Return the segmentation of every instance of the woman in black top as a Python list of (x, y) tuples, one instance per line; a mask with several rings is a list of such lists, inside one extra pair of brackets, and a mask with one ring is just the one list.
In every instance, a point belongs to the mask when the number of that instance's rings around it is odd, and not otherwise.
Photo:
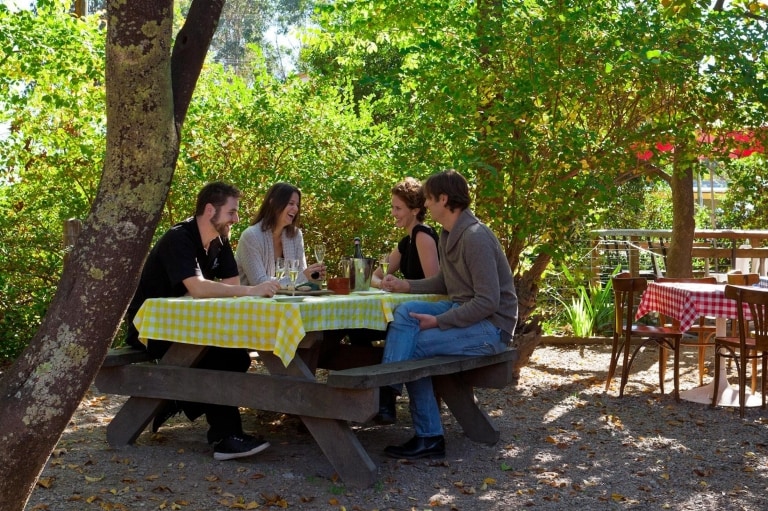
[[(433, 228), (423, 223), (426, 213), (421, 183), (413, 178), (409, 177), (392, 187), (391, 213), (395, 220), (396, 226), (406, 231), (407, 235), (400, 240), (397, 247), (389, 256), (389, 263), (387, 273), (394, 274), (399, 270), (405, 279), (421, 279), (435, 275), (439, 269), (437, 245), (438, 236)], [(383, 276), (380, 266), (374, 273), (372, 280), (372, 285), (378, 287)]]
[[(397, 247), (388, 257), (388, 275), (400, 271), (404, 279), (421, 279), (435, 275), (439, 269), (437, 244), (438, 236), (433, 228), (423, 223), (426, 214), (425, 201), (420, 182), (409, 176), (394, 186), (391, 191), (391, 213), (395, 220), (396, 226), (406, 231), (407, 235), (400, 240)], [(391, 386), (380, 388), (380, 411), (373, 420), (380, 424), (391, 424), (396, 422), (396, 395)], [(372, 341), (384, 339), (386, 332), (363, 329), (347, 330), (347, 338), (353, 346), (371, 346)], [(374, 273), (371, 284), (377, 288), (384, 276), (379, 266)]]

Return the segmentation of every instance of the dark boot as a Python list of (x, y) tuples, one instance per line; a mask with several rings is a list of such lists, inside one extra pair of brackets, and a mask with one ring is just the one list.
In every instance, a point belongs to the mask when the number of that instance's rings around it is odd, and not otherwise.
[(399, 459), (406, 459), (411, 460), (423, 458), (445, 458), (445, 444), (443, 435), (438, 436), (424, 437), (415, 436), (403, 445), (397, 446), (389, 446), (385, 448), (385, 452), (388, 456)]
[(160, 427), (168, 420), (182, 411), (180, 404), (176, 400), (171, 400), (165, 402), (155, 416), (152, 425), (152, 432), (157, 433)]
[(374, 422), (383, 425), (387, 425), (396, 423), (396, 403), (397, 393), (390, 386), (380, 387), (380, 405), (378, 414), (374, 418)]

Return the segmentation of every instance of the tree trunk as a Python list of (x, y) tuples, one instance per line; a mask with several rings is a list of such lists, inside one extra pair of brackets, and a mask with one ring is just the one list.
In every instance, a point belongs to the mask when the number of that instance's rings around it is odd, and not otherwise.
[(667, 276), (672, 277), (683, 278), (692, 277), (692, 251), (695, 228), (693, 187), (693, 172), (691, 160), (685, 158), (684, 154), (680, 154), (679, 159), (676, 153), (674, 167), (670, 182), (673, 206), (673, 216), (672, 237), (667, 255), (666, 264)]
[[(181, 121), (175, 123), (173, 83), (171, 78), (172, 0), (134, 0), (130, 2), (108, 2), (109, 21), (106, 50), (107, 142), (105, 164), (97, 196), (41, 326), (28, 347), (0, 378), (0, 511), (22, 511), (50, 454), (95, 376), (113, 339), (136, 284), (168, 193), (178, 152)], [(184, 44), (206, 51), (180, 52), (176, 76), (190, 90), (176, 107), (185, 113), (210, 40), (193, 43), (185, 36)], [(195, 0), (197, 16), (187, 19), (187, 24), (197, 24), (196, 34), (213, 34), (224, 1)]]

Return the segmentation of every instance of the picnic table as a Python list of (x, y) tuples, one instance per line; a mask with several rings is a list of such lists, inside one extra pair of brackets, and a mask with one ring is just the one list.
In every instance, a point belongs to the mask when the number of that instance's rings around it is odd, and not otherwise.
[[(347, 346), (356, 351), (355, 356), (344, 356), (339, 343), (345, 328), (367, 328), (384, 331), (396, 305), (411, 300), (438, 300), (446, 298), (440, 295), (415, 295), (373, 291), (342, 296), (308, 296), (299, 301), (248, 297), (211, 299), (173, 298), (147, 300), (133, 320), (141, 337), (173, 341), (163, 358), (156, 363), (120, 355), (108, 356), (96, 378), (96, 386), (103, 392), (131, 396), (107, 427), (107, 441), (114, 447), (123, 447), (135, 441), (166, 400), (196, 401), (280, 412), (299, 416), (342, 480), (351, 486), (369, 486), (376, 481), (377, 467), (353, 432), (350, 423), (365, 423), (378, 412), (379, 386), (431, 376), (443, 400), (472, 440), (493, 444), (499, 439), (498, 430), (474, 398), (474, 387), (501, 388), (512, 381), (516, 350), (483, 357), (448, 356), (390, 364), (379, 364), (375, 355), (360, 356), (360, 347)], [(240, 373), (199, 369), (194, 366), (209, 346), (245, 348), (255, 351), (267, 372)], [(323, 378), (318, 378), (318, 368), (331, 368)]]

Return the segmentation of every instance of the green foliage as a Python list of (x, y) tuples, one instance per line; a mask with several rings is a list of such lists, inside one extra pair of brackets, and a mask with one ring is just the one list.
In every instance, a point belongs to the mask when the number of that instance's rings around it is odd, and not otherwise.
[[(665, 182), (660, 180), (650, 182), (640, 179), (631, 181), (620, 186), (616, 189), (617, 196), (613, 204), (600, 210), (599, 218), (602, 228), (646, 229), (672, 229), (673, 223), (673, 211), (670, 186)], [(695, 217), (697, 227), (701, 229), (711, 228), (708, 205), (701, 206), (695, 204)]]
[[(735, 117), (751, 99), (750, 110), (765, 112), (753, 102), (765, 83), (757, 56), (767, 53), (754, 42), (765, 45), (765, 35), (746, 25), (737, 15), (683, 9), (670, 16), (662, 15), (653, 2), (629, 4), (607, 0), (563, 3), (529, 1), (522, 7), (493, 2), (483, 4), (448, 2), (396, 2), (381, 0), (366, 3), (330, 2), (319, 7), (316, 52), (325, 52), (348, 74), (377, 92), (374, 107), (389, 113), (389, 122), (412, 134), (394, 148), (393, 157), (404, 167), (433, 169), (452, 165), (469, 175), (476, 188), (478, 212), (505, 241), (512, 262), (523, 272), (539, 252), (563, 258), (583, 232), (598, 225), (604, 206), (614, 206), (616, 180), (648, 172), (637, 160), (637, 153), (664, 140), (689, 141), (709, 122), (741, 123), (759, 120), (759, 115)], [(371, 54), (398, 49), (400, 59), (388, 59), (390, 67), (379, 67), (375, 77), (370, 74)], [(755, 59), (734, 64), (733, 55), (742, 55), (741, 44)], [(714, 64), (700, 74), (700, 64), (708, 54)], [(745, 85), (749, 75), (760, 84), (757, 88)]]
[(724, 198), (719, 206), (717, 218), (719, 228), (744, 229), (764, 229), (768, 223), (768, 173), (768, 163), (764, 156), (756, 154), (748, 158), (741, 159), (730, 162), (727, 168), (729, 186)]
[[(582, 283), (570, 272), (566, 266), (562, 266), (562, 272), (571, 289), (575, 290), (575, 296), (571, 297), (570, 303), (560, 297), (556, 297), (563, 306), (564, 310), (563, 314), (576, 337), (587, 337), (609, 331), (613, 325), (614, 310), (611, 280), (609, 278), (605, 285), (591, 282), (586, 286)], [(614, 275), (620, 271), (620, 267), (615, 270)]]
[(0, 122), (9, 126), (8, 136), (0, 139), (0, 230), (6, 234), (0, 244), (0, 358), (12, 358), (24, 348), (42, 319), (58, 282), (63, 258), (62, 223), (69, 217), (84, 217), (95, 193), (104, 152), (104, 35), (93, 18), (79, 19), (71, 16), (55, 4), (50, 11), (40, 5), (39, 15), (27, 10), (11, 13), (0, 5), (0, 32), (9, 35), (0, 48)]

